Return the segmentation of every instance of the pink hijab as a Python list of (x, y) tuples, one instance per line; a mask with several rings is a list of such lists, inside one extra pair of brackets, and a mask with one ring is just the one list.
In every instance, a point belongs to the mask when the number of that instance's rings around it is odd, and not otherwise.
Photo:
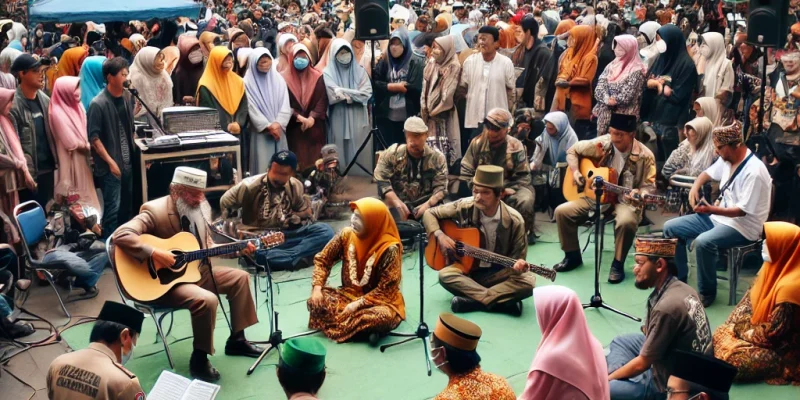
[[(29, 175), (27, 164), (23, 150), (21, 146), (20, 140), (9, 117), (15, 91), (10, 89), (0, 88), (0, 119), (0, 127), (9, 148), (9, 152), (12, 158), (23, 164), (23, 175)], [(24, 185), (18, 185), (21, 187)]]
[(638, 71), (646, 72), (646, 68), (639, 55), (638, 46), (638, 42), (634, 36), (625, 34), (615, 37), (614, 40), (615, 45), (620, 47), (626, 52), (622, 58), (616, 58), (607, 66), (608, 74), (608, 82), (614, 82), (624, 80), (630, 73)]
[(80, 195), (79, 203), (91, 205), (99, 215), (100, 210), (88, 158), (89, 143), (87, 139), (87, 122), (86, 113), (80, 100), (80, 94), (78, 90), (80, 81), (77, 77), (65, 76), (55, 82), (50, 104), (50, 123), (57, 149), (59, 162), (58, 179), (55, 190), (56, 195), (60, 195), (66, 197), (72, 194)]
[(538, 323), (542, 332), (542, 338), (529, 372), (529, 378), (523, 393), (518, 400), (536, 400), (544, 398), (538, 391), (548, 392), (548, 388), (538, 386), (536, 380), (530, 378), (534, 371), (541, 371), (569, 384), (582, 392), (590, 399), (610, 399), (607, 366), (602, 346), (589, 330), (582, 306), (575, 292), (563, 286), (552, 285), (536, 288), (533, 292)]

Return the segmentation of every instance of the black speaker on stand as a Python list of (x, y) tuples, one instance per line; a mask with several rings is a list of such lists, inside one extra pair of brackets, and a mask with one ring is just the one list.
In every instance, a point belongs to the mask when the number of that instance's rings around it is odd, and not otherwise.
[(769, 47), (782, 48), (785, 46), (789, 30), (788, 22), (789, 18), (789, 0), (750, 0), (749, 5), (749, 14), (747, 26), (747, 42), (755, 46), (762, 47)]

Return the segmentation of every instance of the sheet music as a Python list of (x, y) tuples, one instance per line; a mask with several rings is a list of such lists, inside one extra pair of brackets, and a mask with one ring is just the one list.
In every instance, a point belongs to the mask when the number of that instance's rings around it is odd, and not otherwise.
[(193, 381), (169, 371), (163, 370), (156, 383), (151, 391), (147, 396), (148, 399), (153, 400), (171, 400), (180, 399), (191, 385)]
[(219, 385), (209, 383), (197, 380), (194, 380), (188, 388), (181, 398), (181, 400), (214, 400), (220, 388)]

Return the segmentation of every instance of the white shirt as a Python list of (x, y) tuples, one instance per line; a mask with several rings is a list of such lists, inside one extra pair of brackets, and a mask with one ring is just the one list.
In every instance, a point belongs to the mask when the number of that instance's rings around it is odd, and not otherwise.
[[(720, 200), (720, 206), (725, 208), (736, 207), (742, 210), (746, 215), (732, 218), (718, 215), (711, 215), (712, 222), (734, 228), (748, 240), (755, 241), (759, 239), (763, 230), (763, 225), (767, 220), (770, 208), (771, 188), (771, 178), (764, 164), (755, 155), (749, 159), (735, 179), (725, 192)], [(720, 189), (724, 186), (732, 173), (731, 164), (724, 161), (721, 157), (705, 171), (711, 178), (720, 182)], [(750, 156), (751, 152), (748, 148), (746, 156)]]
[[(512, 60), (498, 52), (490, 63), (485, 62), (481, 53), (477, 53), (468, 57), (463, 66), (460, 86), (467, 86), (467, 97), (465, 121), (465, 128), (477, 128), (484, 120), (489, 111), (494, 108), (510, 109), (507, 91), (515, 89), (515, 72)], [(488, 66), (488, 73), (485, 77), (484, 70)]]
[[(499, 203), (496, 213), (491, 217), (486, 216), (481, 210), (480, 215), (481, 230), (485, 238), (485, 250), (494, 252), (496, 244), (496, 233), (501, 217), (501, 209)], [(482, 260), (479, 267), (483, 268), (487, 268), (491, 266), (491, 264)]]

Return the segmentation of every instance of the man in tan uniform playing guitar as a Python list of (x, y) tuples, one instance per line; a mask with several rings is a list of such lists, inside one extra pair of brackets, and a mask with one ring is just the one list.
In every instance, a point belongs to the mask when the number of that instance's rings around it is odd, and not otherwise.
[[(218, 294), (225, 294), (229, 300), (232, 331), (225, 348), (225, 354), (258, 357), (262, 350), (246, 341), (244, 334), (244, 329), (257, 323), (255, 307), (250, 290), (249, 274), (245, 271), (231, 268), (214, 267), (212, 277), (210, 265), (206, 259), (200, 268), (202, 278), (195, 284), (179, 284), (155, 302), (164, 306), (187, 309), (191, 312), (194, 337), (194, 349), (190, 362), (190, 372), (192, 377), (206, 381), (215, 381), (219, 379), (219, 373), (208, 360), (207, 356), (214, 353), (213, 339), (218, 303)], [(145, 203), (137, 216), (117, 229), (113, 236), (114, 250), (121, 250), (140, 261), (150, 259), (157, 270), (175, 265), (175, 256), (167, 251), (155, 248), (142, 242), (139, 235), (149, 234), (162, 238), (169, 238), (182, 231), (189, 231), (198, 238), (201, 248), (212, 247), (207, 223), (211, 217), (211, 208), (205, 198), (206, 172), (195, 168), (177, 167), (170, 188), (170, 195)], [(249, 243), (243, 254), (252, 254), (256, 247)]]

